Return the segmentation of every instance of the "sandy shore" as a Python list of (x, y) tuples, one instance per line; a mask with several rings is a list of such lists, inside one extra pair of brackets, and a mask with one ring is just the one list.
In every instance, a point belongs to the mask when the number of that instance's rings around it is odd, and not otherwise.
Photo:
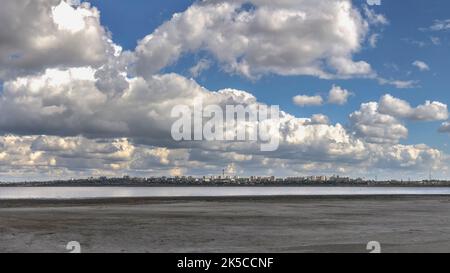
[(115, 199), (72, 201), (0, 201), (0, 252), (66, 252), (65, 247), (69, 241), (79, 241), (83, 252), (362, 252), (366, 252), (366, 244), (370, 241), (380, 241), (383, 252), (450, 252), (450, 196), (385, 197), (281, 197), (239, 198)]

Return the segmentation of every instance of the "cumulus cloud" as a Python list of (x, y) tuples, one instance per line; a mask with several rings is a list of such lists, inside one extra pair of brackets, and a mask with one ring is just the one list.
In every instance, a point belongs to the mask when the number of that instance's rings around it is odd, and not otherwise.
[[(5, 83), (0, 109), (0, 130), (18, 135), (27, 135), (31, 137), (15, 137), (20, 140), (29, 138), (23, 157), (39, 159), (40, 170), (63, 170), (66, 175), (84, 168), (91, 173), (95, 170), (109, 174), (116, 174), (124, 172), (145, 174), (151, 172), (168, 174), (178, 172), (207, 172), (214, 173), (231, 164), (239, 164), (239, 169), (260, 170), (264, 160), (269, 158), (281, 166), (287, 172), (297, 164), (309, 164), (321, 162), (331, 168), (333, 163), (337, 169), (346, 165), (368, 164), (367, 160), (373, 156), (369, 150), (370, 143), (395, 143), (407, 135), (407, 129), (394, 117), (378, 113), (377, 104), (369, 117), (364, 106), (361, 114), (355, 114), (353, 119), (363, 120), (356, 123), (357, 134), (353, 135), (340, 124), (331, 125), (327, 117), (319, 114), (306, 120), (281, 112), (280, 149), (270, 154), (261, 153), (256, 143), (174, 142), (170, 135), (170, 126), (173, 122), (167, 110), (180, 103), (191, 105), (201, 98), (207, 104), (217, 104), (223, 107), (228, 104), (258, 105), (255, 96), (243, 91), (228, 89), (212, 92), (200, 86), (194, 81), (175, 74), (156, 75), (146, 79), (140, 78), (127, 78), (129, 85), (119, 96), (110, 97), (96, 87), (95, 70), (88, 68), (75, 68), (62, 70), (48, 70), (40, 76), (22, 77)], [(10, 166), (9, 155), (2, 154), (4, 167)], [(45, 138), (42, 134), (53, 135)]]
[(27, 74), (40, 71), (47, 68), (56, 67), (87, 66), (85, 65), (100, 66), (114, 50), (108, 34), (100, 24), (100, 16), (99, 11), (86, 2), (76, 6), (71, 5), (64, 1), (58, 0), (37, 0), (33, 1), (21, 0), (3, 0), (0, 12), (0, 79), (5, 79), (20, 74)]
[(417, 60), (413, 62), (412, 65), (419, 69), (421, 71), (429, 71), (430, 69), (430, 67), (426, 63), (422, 61)]
[(293, 101), (296, 105), (301, 106), (318, 106), (323, 104), (323, 99), (322, 97), (318, 95), (314, 96), (300, 95), (296, 95), (298, 96), (293, 97)]
[(442, 162), (445, 157), (441, 151), (434, 149), (422, 144), (416, 145), (401, 145), (395, 145), (372, 147), (374, 148), (375, 160), (374, 165), (381, 168), (394, 169), (401, 169), (405, 170), (412, 169), (423, 169), (424, 166), (430, 166), (434, 169), (441, 167), (446, 169), (445, 163), (441, 165), (436, 165), (435, 162)]
[[(349, 97), (354, 94), (349, 91), (338, 86), (333, 85), (329, 92), (328, 97), (326, 103), (332, 104), (343, 105), (347, 103)], [(319, 95), (312, 96), (304, 95), (298, 95), (292, 98), (295, 105), (302, 106), (319, 106), (325, 103), (325, 101), (323, 97)]]
[(322, 124), (326, 125), (330, 123), (328, 116), (321, 114), (314, 114), (311, 118), (310, 122), (306, 124)]
[[(251, 155), (234, 152), (230, 153), (204, 149), (171, 149), (134, 144), (125, 139), (99, 139), (93, 140), (80, 137), (16, 136), (11, 135), (1, 137), (0, 170), (3, 176), (22, 177), (29, 175), (33, 177), (75, 177), (79, 176), (136, 174), (141, 175), (181, 175), (185, 172), (203, 174), (219, 174), (224, 166), (229, 171), (234, 173), (238, 170), (253, 171), (257, 174), (263, 173), (260, 167), (279, 168), (287, 173), (300, 170), (307, 171), (335, 171), (339, 170), (356, 171), (360, 168), (370, 168), (411, 170), (442, 167), (444, 155), (440, 152), (425, 145), (383, 145), (367, 144), (348, 135), (342, 126), (310, 125), (297, 127), (275, 155)], [(300, 136), (300, 132), (293, 133), (298, 129), (305, 130), (304, 136)]]
[(35, 177), (39, 175), (46, 177), (68, 177), (80, 175), (84, 176), (93, 175), (121, 175), (127, 172), (149, 174), (164, 170), (168, 171), (187, 159), (187, 152), (182, 149), (171, 149), (147, 146), (139, 146), (126, 139), (89, 139), (82, 137), (32, 136), (7, 135), (0, 137), (0, 146), (3, 150), (0, 154), (0, 172), (7, 175), (21, 177), (29, 173)]
[(416, 121), (433, 121), (446, 120), (448, 117), (448, 112), (447, 105), (439, 102), (427, 102), (414, 108), (407, 102), (387, 94), (381, 97), (380, 101), (367, 103), (362, 104), (360, 109), (350, 115), (351, 126), (353, 131), (359, 136), (371, 143), (397, 143), (402, 139), (408, 138), (408, 130), (401, 121), (405, 119)]
[(277, 1), (255, 0), (248, 1), (240, 0), (225, 1), (219, 0), (198, 1), (185, 11), (174, 15), (171, 20), (163, 24), (150, 35), (141, 40), (136, 50), (138, 59), (137, 68), (139, 75), (147, 76), (157, 72), (169, 64), (173, 63), (183, 54), (204, 50), (210, 53), (222, 64), (226, 71), (252, 77), (268, 73), (283, 75), (312, 75), (325, 78), (336, 77), (366, 76), (372, 74), (371, 66), (363, 61), (354, 61), (351, 55), (359, 51), (371, 23), (379, 22), (382, 17), (377, 16), (372, 12), (368, 13), (370, 17), (367, 22), (350, 0), (295, 0)]
[(439, 102), (434, 102), (426, 101), (425, 104), (417, 106), (418, 107), (414, 108), (407, 102), (403, 100), (399, 99), (388, 94), (383, 96), (380, 100), (379, 105), (379, 109), (380, 113), (387, 114), (395, 117), (414, 120), (423, 121), (435, 121), (444, 120), (448, 119), (448, 108), (446, 104)]
[(397, 143), (402, 139), (408, 138), (408, 130), (399, 120), (392, 116), (380, 113), (378, 108), (378, 103), (374, 102), (362, 104), (360, 110), (356, 111), (350, 115), (351, 127), (357, 136), (370, 143)]
[(329, 92), (328, 99), (328, 103), (333, 104), (343, 105), (347, 103), (348, 98), (353, 94), (347, 90), (335, 85), (334, 84), (332, 88)]
[[(88, 68), (73, 68), (65, 70), (48, 70), (41, 75), (26, 77), (21, 77), (5, 83), (3, 94), (0, 101), (0, 131), (24, 134), (33, 134), (37, 133), (54, 135), (73, 136), (81, 134), (92, 137), (142, 137), (147, 139), (169, 137), (166, 133), (170, 131), (170, 108), (178, 104), (187, 104), (192, 105), (195, 100), (214, 96), (193, 81), (175, 74), (154, 76), (146, 80), (139, 78), (127, 79), (127, 88), (120, 95), (111, 97), (108, 92), (102, 91), (97, 88), (94, 69)], [(217, 97), (225, 97), (225, 95), (217, 95)]]

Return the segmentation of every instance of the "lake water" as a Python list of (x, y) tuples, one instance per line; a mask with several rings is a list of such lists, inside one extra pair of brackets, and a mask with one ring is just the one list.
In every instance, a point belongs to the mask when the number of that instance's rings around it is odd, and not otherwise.
[(83, 199), (106, 198), (143, 197), (215, 197), (248, 196), (331, 196), (335, 195), (340, 196), (377, 195), (450, 195), (450, 188), (423, 187), (419, 188), (411, 187), (0, 187), (0, 200), (29, 199)]

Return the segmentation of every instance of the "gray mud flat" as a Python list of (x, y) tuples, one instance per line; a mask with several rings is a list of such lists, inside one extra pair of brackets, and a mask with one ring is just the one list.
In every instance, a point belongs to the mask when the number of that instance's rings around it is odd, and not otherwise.
[(70, 241), (79, 241), (83, 252), (294, 252), (368, 252), (365, 247), (369, 241), (379, 241), (383, 252), (450, 252), (450, 196), (378, 197), (369, 197), (289, 197), (231, 198), (123, 199), (71, 201), (0, 201), (0, 252), (67, 252), (65, 246)]

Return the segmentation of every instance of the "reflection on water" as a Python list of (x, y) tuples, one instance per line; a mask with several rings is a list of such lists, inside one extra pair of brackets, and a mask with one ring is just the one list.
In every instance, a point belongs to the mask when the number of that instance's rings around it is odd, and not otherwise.
[(323, 196), (338, 195), (342, 196), (361, 195), (450, 195), (450, 188), (424, 188), (402, 187), (6, 187), (0, 188), (0, 199), (79, 199), (102, 198), (137, 197), (214, 197), (237, 196)]

